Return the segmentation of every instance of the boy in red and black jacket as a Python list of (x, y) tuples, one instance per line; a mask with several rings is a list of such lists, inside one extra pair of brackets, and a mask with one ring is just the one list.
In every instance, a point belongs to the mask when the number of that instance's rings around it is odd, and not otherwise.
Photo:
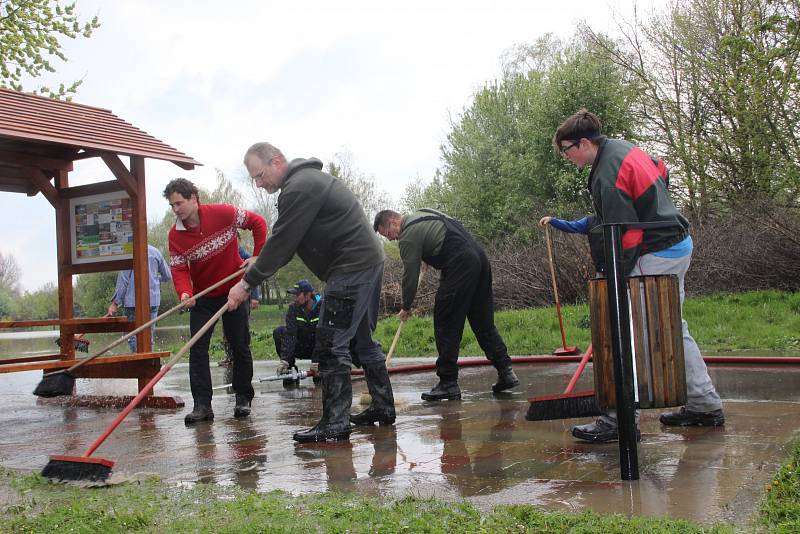
[[(224, 204), (200, 204), (197, 187), (189, 180), (178, 178), (168, 184), (163, 192), (177, 218), (169, 233), (170, 268), (175, 287), (181, 301), (190, 301), (187, 305), (190, 309), (190, 331), (192, 336), (226, 303), (228, 291), (241, 279), (236, 278), (197, 299), (192, 296), (254, 261), (266, 241), (268, 225), (262, 217), (250, 211)], [(223, 328), (233, 355), (233, 388), (236, 393), (235, 417), (245, 417), (250, 414), (250, 406), (254, 393), (251, 383), (253, 370), (250, 346), (248, 302), (222, 315)], [(190, 382), (194, 405), (193, 411), (185, 417), (186, 425), (213, 420), (214, 416), (211, 406), (212, 390), (208, 351), (212, 327), (190, 348)], [(253, 259), (243, 262), (240, 256), (237, 232), (239, 228), (252, 230), (254, 242)]]
[[(684, 298), (684, 278), (690, 264), (693, 245), (688, 222), (677, 210), (667, 191), (667, 170), (663, 162), (655, 159), (628, 141), (609, 139), (601, 134), (601, 123), (596, 115), (583, 109), (567, 119), (557, 130), (553, 139), (554, 149), (579, 168), (592, 166), (588, 185), (598, 224), (654, 222), (673, 224), (655, 229), (625, 229), (622, 238), (624, 269), (627, 276), (673, 274), (678, 276), (681, 305)], [(692, 337), (685, 319), (682, 326), (687, 386), (687, 405), (676, 412), (661, 414), (660, 422), (669, 426), (721, 426), (725, 421), (719, 397), (709, 376), (698, 346)], [(608, 412), (593, 423), (575, 426), (572, 430), (573, 436), (592, 442), (612, 441), (617, 439), (616, 413)]]

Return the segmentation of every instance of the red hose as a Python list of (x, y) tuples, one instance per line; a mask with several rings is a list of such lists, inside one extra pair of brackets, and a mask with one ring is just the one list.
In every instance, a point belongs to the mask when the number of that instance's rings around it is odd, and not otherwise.
[[(705, 356), (704, 361), (709, 364), (788, 365), (800, 365), (800, 357), (718, 356)], [(578, 355), (574, 356), (520, 356), (510, 357), (513, 364), (534, 363), (559, 363), (580, 362), (582, 357)], [(426, 363), (395, 366), (387, 368), (389, 373), (408, 373), (420, 371), (436, 370), (436, 363)], [(458, 361), (458, 367), (465, 367), (493, 365), (491, 361), (484, 359), (465, 359)], [(363, 375), (363, 369), (354, 369), (351, 375), (356, 376)]]

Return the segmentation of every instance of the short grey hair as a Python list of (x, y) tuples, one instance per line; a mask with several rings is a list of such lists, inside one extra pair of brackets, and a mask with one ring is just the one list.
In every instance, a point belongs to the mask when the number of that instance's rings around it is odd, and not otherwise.
[(267, 142), (260, 142), (252, 145), (246, 152), (243, 160), (246, 165), (247, 159), (251, 154), (257, 156), (262, 162), (267, 163), (275, 156), (279, 156), (281, 160), (285, 161), (285, 157), (279, 149)]

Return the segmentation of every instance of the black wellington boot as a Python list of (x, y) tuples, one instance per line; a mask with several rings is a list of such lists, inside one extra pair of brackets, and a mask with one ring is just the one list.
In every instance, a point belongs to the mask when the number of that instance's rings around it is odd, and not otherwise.
[(503, 391), (510, 389), (519, 385), (520, 381), (514, 372), (511, 366), (503, 369), (498, 369), (498, 380), (492, 387), (493, 392), (497, 393)]
[(457, 381), (453, 380), (440, 379), (439, 383), (429, 392), (421, 394), (421, 398), (426, 401), (451, 400), (461, 400), (461, 391)]
[(387, 369), (384, 362), (377, 364), (363, 365), (368, 388), (372, 400), (370, 406), (365, 410), (358, 414), (350, 416), (350, 423), (361, 426), (373, 425), (376, 421), (381, 425), (392, 425), (395, 421), (395, 410), (393, 392)]
[(352, 389), (350, 373), (325, 373), (322, 377), (323, 399), (323, 414), (321, 420), (313, 427), (307, 430), (296, 432), (293, 436), (294, 440), (300, 442), (311, 442), (345, 440), (349, 439), (351, 428), (349, 419), (352, 400)]

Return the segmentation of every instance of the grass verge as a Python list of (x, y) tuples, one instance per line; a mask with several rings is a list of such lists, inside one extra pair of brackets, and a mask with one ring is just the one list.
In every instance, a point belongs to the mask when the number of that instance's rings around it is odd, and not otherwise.
[(791, 456), (778, 471), (771, 483), (766, 487), (766, 496), (761, 504), (760, 515), (761, 523), (770, 533), (793, 534), (800, 532), (800, 440), (794, 444)]
[[(773, 291), (755, 291), (732, 294), (721, 294), (687, 299), (684, 308), (684, 318), (688, 321), (691, 332), (705, 354), (723, 354), (733, 352), (744, 352), (768, 355), (800, 355), (800, 293)], [(496, 314), (496, 324), (511, 354), (516, 355), (549, 354), (562, 344), (555, 307), (501, 311)], [(431, 356), (436, 355), (432, 316), (412, 317), (404, 327), (396, 349), (396, 357)], [(283, 322), (283, 311), (274, 306), (261, 307), (254, 312), (251, 322), (253, 355), (257, 359), (277, 359), (272, 338), (272, 330)], [(589, 311), (587, 305), (565, 305), (562, 310), (568, 344), (586, 348), (591, 338)], [(398, 326), (398, 321), (394, 316), (379, 321), (375, 337), (387, 351)], [(479, 356), (483, 354), (470, 328), (466, 326), (461, 344), (461, 354), (465, 356)], [(221, 333), (217, 332), (212, 342), (212, 351), (217, 359), (222, 357)]]
[(105, 533), (127, 532), (207, 532), (366, 533), (381, 532), (438, 533), (636, 533), (729, 533), (734, 531), (726, 525), (702, 525), (683, 520), (606, 515), (588, 511), (577, 513), (558, 512), (544, 513), (529, 505), (500, 506), (489, 512), (482, 512), (467, 502), (455, 503), (410, 497), (385, 502), (354, 494), (326, 493), (296, 496), (278, 491), (260, 494), (229, 487), (198, 485), (191, 488), (178, 488), (153, 480), (99, 488), (89, 488), (50, 484), (37, 475), (22, 476), (8, 471), (0, 471), (0, 502), (8, 500), (0, 517), (0, 532), (16, 533), (99, 532)]

